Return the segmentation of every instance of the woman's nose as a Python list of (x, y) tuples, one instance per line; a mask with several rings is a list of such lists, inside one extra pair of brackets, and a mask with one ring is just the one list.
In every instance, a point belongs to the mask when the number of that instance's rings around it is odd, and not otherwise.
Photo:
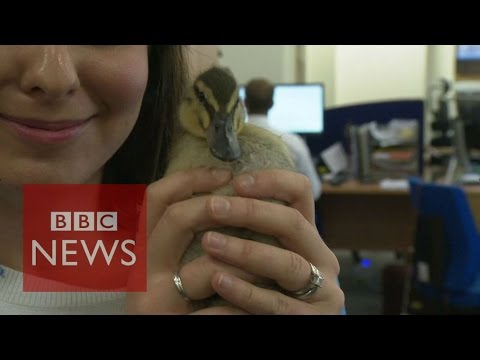
[(32, 46), (32, 50), (28, 52), (28, 57), (25, 61), (25, 67), (20, 80), (20, 87), (23, 92), (28, 95), (46, 101), (54, 101), (73, 94), (79, 88), (80, 84), (75, 63), (73, 62), (70, 46), (62, 45), (50, 45), (46, 46)]

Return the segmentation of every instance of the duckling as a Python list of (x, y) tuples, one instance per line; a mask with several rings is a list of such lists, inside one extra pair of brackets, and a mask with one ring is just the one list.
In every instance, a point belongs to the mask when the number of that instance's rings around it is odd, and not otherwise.
[[(234, 175), (261, 169), (283, 169), (294, 171), (294, 164), (288, 149), (279, 136), (265, 129), (246, 123), (246, 113), (244, 105), (240, 99), (236, 80), (229, 68), (213, 67), (198, 76), (188, 90), (179, 108), (179, 119), (181, 130), (173, 145), (166, 171), (166, 175), (182, 170), (204, 167), (230, 169)], [(215, 230), (229, 235), (261, 242), (277, 246), (281, 246), (276, 238), (243, 228), (223, 227)], [(202, 233), (197, 234), (181, 260), (181, 266), (204, 254), (201, 244)], [(197, 310), (206, 307), (228, 305), (217, 294), (206, 300), (193, 301), (193, 307)], [(235, 196), (232, 185), (226, 185), (213, 193), (222, 195)], [(274, 285), (260, 285), (264, 287), (275, 288)], [(273, 199), (269, 201), (280, 203)]]

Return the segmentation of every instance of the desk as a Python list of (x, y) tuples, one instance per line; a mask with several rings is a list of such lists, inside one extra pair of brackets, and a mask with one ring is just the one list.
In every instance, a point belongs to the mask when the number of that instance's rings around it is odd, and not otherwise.
[[(338, 186), (332, 186), (326, 183), (323, 184), (322, 195), (318, 204), (322, 225), (322, 235), (327, 245), (334, 249), (371, 250), (390, 250), (402, 252), (407, 252), (413, 248), (415, 229), (415, 214), (412, 207), (408, 190), (384, 190), (375, 184), (361, 184), (356, 181), (352, 180)], [(465, 187), (478, 228), (480, 229), (480, 185)]]

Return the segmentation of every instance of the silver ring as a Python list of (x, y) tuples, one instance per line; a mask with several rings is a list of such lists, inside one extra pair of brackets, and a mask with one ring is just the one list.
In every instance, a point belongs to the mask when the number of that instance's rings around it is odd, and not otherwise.
[(323, 286), (324, 278), (318, 269), (313, 264), (309, 262), (311, 270), (311, 275), (309, 283), (303, 288), (299, 290), (295, 291), (286, 291), (287, 295), (294, 297), (298, 299), (305, 299), (312, 296), (317, 290)]
[(188, 295), (187, 295), (183, 286), (182, 281), (179, 275), (179, 272), (174, 272), (173, 275), (173, 281), (177, 290), (183, 298), (183, 299), (187, 301), (191, 301), (191, 300)]

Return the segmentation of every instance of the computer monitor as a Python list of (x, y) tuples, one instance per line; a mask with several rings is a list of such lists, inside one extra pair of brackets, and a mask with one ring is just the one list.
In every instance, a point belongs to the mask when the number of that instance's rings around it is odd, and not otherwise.
[[(318, 133), (322, 133), (324, 128), (324, 86), (320, 83), (312, 83), (308, 84), (275, 84), (274, 93), (274, 104), (268, 114), (270, 126), (279, 131), (287, 133), (307, 134)], [(245, 100), (245, 87), (240, 85), (240, 95), (241, 99)]]
[(456, 51), (457, 55), (456, 53), (457, 60), (462, 61), (476, 61), (480, 60), (480, 45), (458, 45)]
[(457, 45), (456, 52), (456, 69), (457, 75), (467, 76), (465, 77), (476, 76), (480, 71), (480, 45)]

